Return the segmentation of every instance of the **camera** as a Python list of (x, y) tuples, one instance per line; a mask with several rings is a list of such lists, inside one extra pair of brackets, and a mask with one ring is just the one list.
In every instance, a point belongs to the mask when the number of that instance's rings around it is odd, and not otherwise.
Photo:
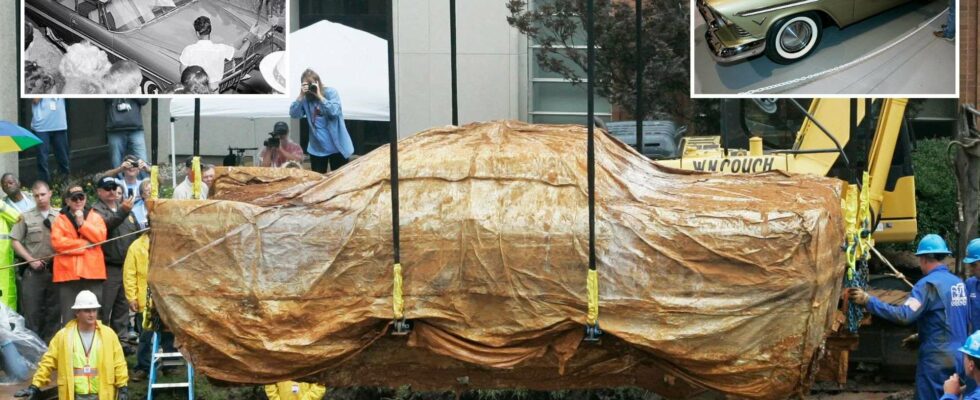
[(274, 136), (265, 140), (262, 144), (266, 147), (279, 147), (280, 145), (280, 140), (278, 137)]
[(318, 91), (318, 85), (315, 83), (312, 82), (308, 84), (308, 95), (315, 95)]

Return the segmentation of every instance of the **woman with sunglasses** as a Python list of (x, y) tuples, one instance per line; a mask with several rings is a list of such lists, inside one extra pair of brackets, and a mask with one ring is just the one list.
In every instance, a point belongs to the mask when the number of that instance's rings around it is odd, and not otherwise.
[(53, 272), (53, 280), (58, 291), (60, 302), (60, 309), (63, 323), (72, 320), (74, 316), (72, 309), (73, 301), (79, 292), (88, 290), (101, 297), (103, 281), (107, 278), (102, 247), (89, 245), (104, 242), (107, 236), (107, 227), (102, 217), (87, 205), (87, 197), (81, 185), (71, 183), (63, 195), (64, 203), (61, 213), (52, 225), (51, 235), (52, 247), (56, 254), (63, 254), (54, 257)]

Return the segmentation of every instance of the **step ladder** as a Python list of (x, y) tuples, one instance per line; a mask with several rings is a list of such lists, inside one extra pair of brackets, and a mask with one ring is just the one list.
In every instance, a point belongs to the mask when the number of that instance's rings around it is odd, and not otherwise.
[[(194, 372), (192, 364), (184, 358), (180, 352), (161, 352), (158, 332), (154, 332), (152, 336), (151, 358), (151, 362), (149, 374), (149, 382), (147, 390), (147, 400), (153, 400), (153, 393), (155, 389), (187, 388), (188, 400), (194, 400)], [(160, 383), (156, 382), (158, 375), (158, 370), (162, 367), (184, 366), (186, 364), (187, 376), (187, 382)]]

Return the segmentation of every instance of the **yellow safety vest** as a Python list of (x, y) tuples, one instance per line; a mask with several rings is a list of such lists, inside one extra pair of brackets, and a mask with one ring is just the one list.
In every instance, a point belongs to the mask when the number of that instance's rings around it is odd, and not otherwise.
[(74, 342), (72, 360), (74, 389), (75, 395), (87, 395), (99, 393), (99, 383), (98, 358), (101, 344), (99, 338), (98, 332), (94, 332), (92, 344), (87, 354), (83, 345), (80, 332), (76, 329), (74, 331)]

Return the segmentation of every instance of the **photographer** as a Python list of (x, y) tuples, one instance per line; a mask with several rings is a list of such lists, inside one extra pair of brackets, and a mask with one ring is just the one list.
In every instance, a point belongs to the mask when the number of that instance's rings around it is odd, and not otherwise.
[(323, 86), (317, 73), (307, 68), (301, 75), (301, 87), (300, 96), (290, 105), (290, 118), (306, 118), (311, 132), (307, 151), (310, 155), (312, 170), (324, 174), (328, 169), (335, 170), (346, 164), (348, 159), (353, 153), (353, 147), (351, 139), (345, 125), (340, 98), (336, 89)]
[[(144, 172), (148, 174), (150, 170), (149, 164), (135, 156), (131, 155), (126, 155), (123, 159), (122, 163), (117, 167), (104, 172), (101, 176), (107, 176), (115, 178), (117, 185), (123, 188), (124, 193), (126, 197), (134, 197), (137, 199), (141, 198), (140, 184), (148, 178), (140, 179), (140, 173)], [(121, 173), (123, 179), (118, 179)]]
[(106, 126), (110, 155), (111, 165), (121, 165), (124, 156), (128, 154), (134, 156), (138, 159), (146, 159), (146, 150), (143, 120), (141, 112), (142, 106), (147, 105), (148, 99), (108, 99), (104, 100), (106, 107)]
[(261, 166), (266, 167), (281, 167), (285, 164), (290, 161), (302, 162), (304, 156), (302, 148), (297, 144), (291, 141), (288, 132), (289, 128), (287, 123), (280, 121), (274, 125), (273, 132), (270, 133), (270, 138), (263, 143), (264, 149), (260, 152)]

